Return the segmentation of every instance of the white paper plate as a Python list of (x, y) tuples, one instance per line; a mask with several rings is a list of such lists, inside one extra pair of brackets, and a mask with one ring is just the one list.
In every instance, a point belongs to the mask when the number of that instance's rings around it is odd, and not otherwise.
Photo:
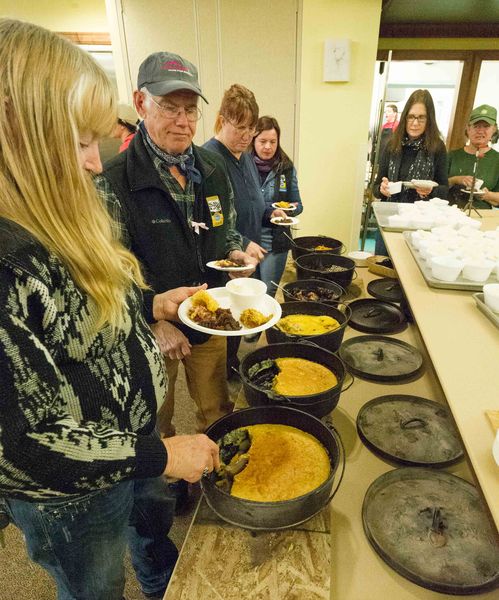
[[(474, 191), (474, 196), (480, 196), (485, 194), (486, 192), (482, 190), (477, 190), (479, 191)], [(462, 193), (471, 194), (471, 190), (465, 189), (466, 188), (461, 188), (460, 190)]]
[(238, 272), (242, 271), (249, 270), (253, 267), (246, 265), (235, 267), (222, 267), (216, 264), (219, 261), (210, 261), (205, 264), (209, 267), (219, 271), (230, 272)]
[(295, 210), (296, 210), (296, 208), (295, 206), (287, 207), (289, 208), (284, 208), (280, 206), (276, 203), (272, 203), (272, 205), (271, 205), (273, 208), (282, 210), (287, 212), (291, 212)]
[(438, 183), (430, 180), (412, 180), (410, 181), (404, 181), (403, 184), (406, 188), (413, 189), (417, 187), (428, 188), (438, 187)]
[(281, 224), (279, 216), (275, 218), (271, 218), (270, 220), (273, 224), (281, 226), (288, 226), (295, 225), (299, 223), (299, 219), (295, 217), (290, 217), (288, 218), (292, 221), (286, 223), (282, 223)]
[[(178, 310), (178, 316), (183, 323), (195, 330), (209, 334), (227, 337), (232, 336), (242, 336), (260, 332), (265, 330), (271, 327), (278, 322), (281, 317), (282, 311), (281, 306), (275, 299), (268, 295), (265, 295), (256, 308), (265, 315), (273, 314), (272, 318), (266, 323), (258, 327), (252, 328), (245, 328), (235, 331), (230, 331), (211, 329), (200, 325), (189, 318), (188, 313), (191, 308), (192, 302), (191, 298), (188, 298), (181, 303)], [(219, 304), (223, 308), (231, 308), (232, 315), (237, 320), (239, 319), (240, 311), (231, 307), (229, 294), (225, 287), (215, 288), (206, 290)]]

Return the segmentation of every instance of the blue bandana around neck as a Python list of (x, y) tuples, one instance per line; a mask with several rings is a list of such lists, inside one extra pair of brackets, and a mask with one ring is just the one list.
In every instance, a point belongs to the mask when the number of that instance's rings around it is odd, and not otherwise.
[(164, 151), (155, 144), (150, 137), (143, 120), (140, 122), (139, 128), (147, 145), (155, 155), (169, 166), (176, 166), (185, 177), (194, 183), (200, 184), (202, 180), (201, 172), (194, 166), (195, 159), (190, 146), (184, 154), (171, 154)]

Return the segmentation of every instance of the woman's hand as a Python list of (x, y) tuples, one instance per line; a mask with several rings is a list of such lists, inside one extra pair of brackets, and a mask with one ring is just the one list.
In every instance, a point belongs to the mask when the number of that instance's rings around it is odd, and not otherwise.
[(390, 183), (387, 177), (383, 177), (380, 184), (380, 192), (383, 196), (387, 197), (391, 197), (391, 194), (388, 187), (389, 183)]
[(199, 480), (202, 476), (205, 469), (210, 472), (220, 467), (219, 450), (218, 445), (203, 434), (198, 434), (194, 435), (181, 435), (162, 439), (168, 455), (167, 465), (163, 475), (183, 479), (189, 482), (193, 483)]
[(176, 320), (177, 318), (178, 306), (187, 298), (191, 296), (198, 291), (207, 288), (207, 284), (202, 284), (204, 285), (193, 287), (182, 287), (169, 290), (160, 294), (156, 294), (153, 299), (153, 317), (155, 321), (168, 320)]
[(271, 214), (271, 218), (286, 218), (287, 216), (286, 212), (284, 210), (280, 209), (275, 209)]
[(431, 193), (432, 189), (431, 187), (415, 187), (416, 192), (420, 198), (425, 198)]
[(189, 355), (191, 351), (191, 344), (185, 335), (176, 327), (167, 321), (161, 320), (151, 325), (151, 328), (162, 353), (167, 356), (172, 360), (176, 359), (180, 360)]

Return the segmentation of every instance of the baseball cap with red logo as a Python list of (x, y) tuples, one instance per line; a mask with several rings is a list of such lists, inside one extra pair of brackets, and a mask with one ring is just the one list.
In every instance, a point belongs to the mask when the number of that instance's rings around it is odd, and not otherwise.
[(197, 68), (190, 62), (178, 55), (168, 52), (158, 52), (150, 55), (143, 61), (139, 68), (137, 85), (139, 90), (144, 87), (153, 95), (166, 95), (173, 92), (181, 90), (189, 90), (202, 97), (205, 102), (208, 102), (202, 93), (199, 85)]

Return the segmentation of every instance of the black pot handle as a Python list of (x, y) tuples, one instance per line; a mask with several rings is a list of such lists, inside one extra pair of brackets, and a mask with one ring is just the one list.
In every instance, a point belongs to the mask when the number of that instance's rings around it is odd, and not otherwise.
[(342, 393), (346, 391), (351, 388), (355, 380), (355, 378), (354, 376), (345, 364), (346, 363), (343, 363), (345, 368), (346, 373), (350, 376), (351, 380), (346, 386), (342, 387), (341, 393), (342, 391)]
[[(337, 483), (335, 489), (333, 489), (327, 501), (327, 505), (332, 501), (338, 490), (341, 484), (342, 480), (344, 476), (346, 465), (346, 453), (345, 448), (340, 435), (334, 426), (331, 421), (323, 421), (326, 426), (331, 432), (333, 436), (337, 442), (340, 450), (341, 472)], [(334, 488), (334, 482), (333, 485)]]
[(358, 278), (358, 274), (356, 270), (354, 268), (353, 272), (352, 281), (356, 280)]

